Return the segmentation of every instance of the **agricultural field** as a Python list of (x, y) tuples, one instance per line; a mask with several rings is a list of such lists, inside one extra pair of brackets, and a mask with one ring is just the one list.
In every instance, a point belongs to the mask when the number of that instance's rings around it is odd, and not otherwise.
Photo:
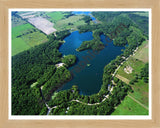
[(140, 60), (146, 63), (147, 62), (149, 61), (149, 50), (148, 46), (149, 48), (148, 44), (149, 46), (148, 41), (146, 41), (144, 42), (143, 43), (139, 48), (134, 57), (135, 58)]
[(143, 107), (144, 106), (138, 103), (140, 102), (138, 102), (132, 98), (128, 95), (128, 96), (125, 97), (125, 98), (121, 103), (111, 115), (148, 115), (148, 110)]
[(45, 42), (48, 40), (46, 35), (39, 31), (34, 28), (31, 24), (27, 23), (28, 24), (24, 24), (14, 27), (12, 27), (12, 56), (16, 55), (17, 54), (34, 46)]
[(49, 19), (52, 23), (56, 23), (56, 21), (61, 20), (63, 17), (64, 19), (64, 13), (62, 12), (46, 12), (46, 15), (50, 17), (50, 19)]
[(53, 28), (53, 25), (55, 25), (46, 19), (42, 17), (32, 17), (34, 18), (29, 18), (28, 21), (29, 22), (32, 24), (38, 29), (42, 31), (47, 35), (48, 35), (56, 31), (57, 30)]
[(131, 85), (133, 90), (135, 91), (133, 93), (129, 93), (131, 94), (129, 95), (133, 97), (140, 102), (147, 107), (148, 107), (148, 97), (149, 99), (148, 94), (149, 96), (148, 92), (149, 88), (148, 83), (146, 83), (142, 80), (138, 80), (138, 82), (135, 82), (134, 85)]
[(84, 25), (86, 23), (82, 20), (80, 20), (84, 17), (82, 15), (79, 15), (75, 16), (71, 16), (68, 18), (63, 19), (56, 22), (54, 27), (58, 30), (70, 29), (74, 30), (78, 28), (77, 27), (80, 25)]

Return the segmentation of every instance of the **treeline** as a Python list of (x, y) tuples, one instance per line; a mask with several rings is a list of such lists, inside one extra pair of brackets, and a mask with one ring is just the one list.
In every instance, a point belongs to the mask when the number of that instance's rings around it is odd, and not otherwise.
[(16, 37), (17, 38), (21, 37), (26, 35), (37, 31), (37, 29), (33, 28), (28, 30), (26, 31), (28, 32), (24, 32)]
[(90, 21), (92, 21), (91, 17), (87, 15), (86, 15), (81, 19), (84, 20), (85, 23), (90, 24)]
[[(43, 100), (40, 91), (40, 87), (44, 85), (44, 89), (49, 86), (54, 88), (55, 85), (55, 87), (60, 86), (58, 81), (61, 74), (65, 74), (64, 79), (65, 77), (67, 81), (70, 77), (70, 74), (68, 70), (64, 67), (63, 71), (61, 68), (57, 69), (56, 70), (55, 64), (56, 64), (62, 61), (62, 54), (58, 51), (59, 46), (63, 43), (59, 40), (63, 40), (69, 33), (68, 31), (63, 31), (56, 34), (58, 39), (58, 40), (54, 40), (52, 40), (57, 38), (55, 37), (50, 37), (49, 41), (43, 44), (34, 47), (28, 50), (18, 54), (12, 57), (12, 114), (15, 115), (38, 115), (44, 106)], [(55, 84), (53, 81), (53, 85), (48, 85), (45, 83), (51, 84), (50, 80), (54, 80), (52, 76), (54, 76)], [(33, 88), (32, 86), (35, 82), (36, 84)]]

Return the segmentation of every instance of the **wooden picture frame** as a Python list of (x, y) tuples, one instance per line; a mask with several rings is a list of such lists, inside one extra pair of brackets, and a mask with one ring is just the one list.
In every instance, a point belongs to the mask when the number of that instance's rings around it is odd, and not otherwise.
[[(90, 0), (92, 1), (76, 0), (71, 1), (61, 0), (52, 0), (54, 1), (46, 0), (37, 0), (33, 1), (19, 0), (13, 1), (9, 0), (3, 1), (5, 0), (0, 0), (0, 57), (0, 83), (1, 87), (0, 90), (0, 128), (12, 128), (10, 127), (22, 128), (31, 127), (29, 128), (42, 127), (64, 127), (68, 128), (73, 127), (77, 128), (86, 127), (113, 127), (117, 128), (117, 127), (121, 128), (126, 127), (138, 127), (143, 128), (141, 127), (149, 128), (151, 127), (156, 128), (160, 127), (160, 117), (159, 119), (160, 111), (160, 91), (159, 87), (160, 82), (159, 77), (159, 73), (160, 69), (158, 64), (160, 60), (158, 59), (159, 53), (158, 49), (159, 45), (158, 42), (160, 41), (159, 34), (160, 34), (159, 29), (160, 18), (158, 17), (160, 14), (160, 4), (159, 0), (142, 0), (140, 1), (136, 0), (132, 1), (125, 0), (121, 0), (109, 1), (111, 0), (100, 1)], [(8, 43), (9, 39), (9, 24), (8, 20), (9, 16), (8, 10), (12, 8), (129, 8), (150, 8), (152, 11), (152, 28), (151, 32), (152, 32), (151, 38), (152, 46), (152, 78), (151, 76), (152, 82), (152, 97), (151, 95), (152, 101), (151, 105), (152, 107), (152, 119), (144, 120), (132, 119), (134, 120), (114, 120), (116, 119), (110, 120), (71, 120), (9, 120), (9, 103), (8, 105), (9, 97), (8, 87), (9, 81), (8, 82), (9, 74), (9, 61), (8, 63), (9, 57), (9, 47)]]

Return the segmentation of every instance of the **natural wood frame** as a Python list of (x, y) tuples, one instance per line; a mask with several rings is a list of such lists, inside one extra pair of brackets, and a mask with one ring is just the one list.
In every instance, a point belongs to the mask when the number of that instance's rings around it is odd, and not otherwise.
[[(0, 0), (0, 87), (1, 85), (0, 92), (0, 128), (25, 128), (30, 127), (28, 128), (43, 127), (66, 127), (68, 128), (73, 127), (77, 128), (86, 127), (103, 127), (101, 128), (112, 127), (119, 128), (128, 127), (139, 128), (137, 127), (152, 128), (150, 127), (156, 128), (160, 127), (160, 117), (159, 119), (160, 111), (160, 88), (158, 87), (160, 84), (160, 79), (158, 79), (160, 75), (159, 73), (160, 69), (158, 64), (160, 61), (159, 56), (160, 54), (158, 49), (160, 46), (159, 44), (160, 40), (160, 29), (159, 31), (160, 25), (160, 1), (158, 0), (113, 0), (88, 0), (90, 1), (82, 0), (52, 0), (54, 1), (46, 0), (33, 0), (35, 1), (29, 0)], [(8, 120), (8, 82), (9, 73), (8, 66), (9, 68), (8, 57), (8, 14), (10, 8), (151, 8), (152, 10), (152, 119), (150, 120), (73, 120), (17, 120)]]

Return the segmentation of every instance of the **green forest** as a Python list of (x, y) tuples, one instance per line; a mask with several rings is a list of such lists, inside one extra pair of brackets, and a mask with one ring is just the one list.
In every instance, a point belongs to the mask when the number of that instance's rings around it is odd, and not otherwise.
[[(110, 38), (115, 46), (124, 46), (125, 48), (122, 54), (118, 56), (108, 64), (104, 67), (102, 83), (100, 91), (98, 93), (90, 95), (81, 95), (79, 91), (78, 86), (73, 85), (71, 89), (66, 90), (58, 92), (53, 99), (52, 96), (63, 84), (72, 79), (72, 75), (68, 68), (72, 66), (76, 63), (77, 59), (75, 55), (70, 55), (64, 56), (59, 52), (59, 48), (64, 42), (64, 38), (70, 35), (70, 30), (56, 31), (56, 37), (54, 33), (47, 36), (48, 41), (42, 44), (35, 46), (12, 57), (12, 115), (47, 115), (48, 109), (46, 106), (46, 103), (52, 109), (48, 115), (111, 115), (111, 113), (115, 111), (116, 106), (118, 106), (128, 93), (133, 91), (130, 85), (135, 83), (137, 79), (142, 79), (148, 84), (148, 68), (149, 64), (147, 63), (144, 68), (142, 68), (140, 75), (134, 77), (136, 78), (128, 84), (125, 83), (119, 79), (112, 76), (115, 71), (120, 64), (126, 60), (123, 58), (126, 58), (133, 54), (134, 50), (141, 45), (143, 41), (148, 40), (148, 18), (144, 16), (138, 16), (138, 15), (126, 12), (92, 12), (92, 15), (100, 22), (96, 24), (91, 24), (91, 20), (89, 16), (85, 16), (83, 19), (86, 24), (78, 27), (78, 31), (81, 33), (88, 32), (93, 32), (93, 40), (89, 41), (84, 41), (79, 48), (75, 49), (79, 52), (89, 49), (97, 51), (102, 50), (105, 46), (101, 40), (100, 35), (104, 34), (105, 36)], [(65, 63), (65, 65), (60, 67), (54, 66), (59, 63)]]

